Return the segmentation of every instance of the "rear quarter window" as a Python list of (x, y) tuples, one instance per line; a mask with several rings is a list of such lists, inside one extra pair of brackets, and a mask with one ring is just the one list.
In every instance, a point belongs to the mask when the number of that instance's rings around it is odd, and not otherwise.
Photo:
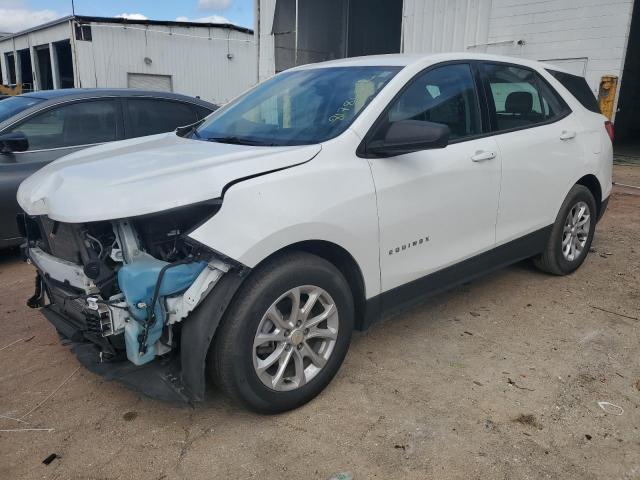
[(583, 77), (553, 70), (548, 69), (547, 71), (567, 89), (585, 108), (595, 113), (601, 113), (597, 100)]

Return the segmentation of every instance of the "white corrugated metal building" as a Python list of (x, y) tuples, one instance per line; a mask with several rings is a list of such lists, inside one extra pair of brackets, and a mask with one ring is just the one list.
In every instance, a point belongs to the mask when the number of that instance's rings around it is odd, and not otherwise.
[(3, 85), (21, 84), (34, 90), (60, 88), (124, 88), (128, 87), (164, 90), (195, 96), (217, 103), (226, 102), (257, 82), (256, 44), (252, 30), (232, 25), (76, 16), (69, 16), (28, 30), (0, 38), (0, 67)]
[(597, 96), (602, 76), (613, 75), (619, 78), (617, 97), (617, 136), (640, 136), (640, 3), (633, 0), (616, 0), (605, 2), (598, 0), (304, 0), (256, 0), (259, 76), (261, 80), (296, 64), (352, 56), (381, 53), (484, 52), (548, 61), (585, 78)]

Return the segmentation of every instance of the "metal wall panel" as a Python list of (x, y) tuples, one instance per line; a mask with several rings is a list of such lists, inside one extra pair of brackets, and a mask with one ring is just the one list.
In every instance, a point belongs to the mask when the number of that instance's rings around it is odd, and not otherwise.
[(127, 88), (128, 73), (159, 75), (171, 75), (174, 92), (195, 96), (217, 103), (225, 103), (255, 84), (257, 80), (256, 63), (256, 45), (252, 34), (223, 28), (207, 27), (182, 27), (149, 25), (121, 25), (92, 23), (92, 41), (76, 41), (76, 50), (79, 86), (86, 87)]
[(274, 38), (272, 34), (273, 23), (276, 5), (276, 0), (255, 0), (256, 4), (256, 22), (258, 26), (256, 34), (258, 35), (258, 57), (259, 81), (265, 80), (275, 74), (275, 45)]
[(520, 57), (536, 60), (547, 60), (558, 65), (569, 65), (577, 71), (582, 70), (592, 90), (597, 93), (600, 80), (603, 75), (611, 74), (621, 77), (629, 35), (633, 0), (616, 0), (604, 3), (600, 0), (404, 0), (403, 29), (403, 52), (429, 53), (462, 51), (490, 53)]
[(226, 28), (204, 27), (181, 27), (158, 25), (91, 23), (92, 41), (75, 40), (69, 23), (65, 22), (26, 33), (0, 42), (0, 57), (5, 71), (4, 53), (59, 41), (71, 39), (76, 87), (123, 88), (128, 87), (128, 74), (168, 75), (172, 78), (173, 91), (202, 98), (217, 103), (224, 103), (251, 87), (257, 82), (256, 45), (254, 35)]
[(630, 25), (633, 0), (615, 0), (605, 4), (600, 0), (493, 0), (489, 25), (489, 34), (487, 52), (515, 56), (537, 60), (548, 60), (559, 65), (579, 59), (585, 63), (584, 74), (593, 91), (597, 92), (601, 76), (608, 74), (621, 76), (623, 67)]
[(407, 53), (428, 53), (476, 51), (477, 46), (482, 46), (488, 41), (488, 31), (492, 0), (405, 0), (403, 15), (403, 51)]

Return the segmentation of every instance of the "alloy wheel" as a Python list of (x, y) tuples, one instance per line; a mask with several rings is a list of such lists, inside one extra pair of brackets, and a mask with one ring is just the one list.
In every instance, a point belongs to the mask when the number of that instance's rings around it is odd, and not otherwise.
[(263, 315), (256, 332), (252, 350), (254, 369), (264, 385), (276, 391), (290, 391), (301, 387), (317, 376), (327, 363), (335, 347), (339, 328), (339, 316), (335, 302), (325, 290), (317, 286), (305, 285), (290, 289), (276, 300)]
[(589, 207), (585, 202), (581, 201), (572, 207), (567, 216), (564, 225), (562, 239), (562, 252), (565, 259), (571, 262), (577, 259), (582, 254), (588, 239), (590, 230), (591, 218)]

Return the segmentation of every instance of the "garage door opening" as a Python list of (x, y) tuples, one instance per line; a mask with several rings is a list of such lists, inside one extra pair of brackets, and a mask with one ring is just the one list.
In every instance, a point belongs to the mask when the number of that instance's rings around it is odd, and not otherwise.
[(640, 2), (636, 1), (634, 7), (624, 69), (623, 73), (617, 112), (615, 119), (615, 127), (616, 147), (623, 150), (631, 149), (635, 152), (634, 156), (640, 157)]
[(279, 72), (298, 65), (347, 57), (400, 52), (401, 45), (402, 1), (376, 0), (277, 0), (272, 31), (275, 47), (275, 70)]
[(49, 90), (54, 88), (50, 51), (48, 46), (43, 46), (35, 48), (38, 73), (38, 88), (41, 90)]
[(21, 83), (23, 87), (23, 91), (28, 91), (33, 89), (33, 76), (31, 58), (29, 49), (18, 50), (19, 67), (21, 76)]
[(7, 71), (6, 74), (8, 85), (16, 85), (16, 76), (15, 59), (13, 53), (5, 53), (5, 63), (7, 67)]
[(71, 44), (69, 40), (53, 43), (57, 60), (59, 80), (59, 88), (74, 88), (74, 75), (72, 53), (71, 48)]

